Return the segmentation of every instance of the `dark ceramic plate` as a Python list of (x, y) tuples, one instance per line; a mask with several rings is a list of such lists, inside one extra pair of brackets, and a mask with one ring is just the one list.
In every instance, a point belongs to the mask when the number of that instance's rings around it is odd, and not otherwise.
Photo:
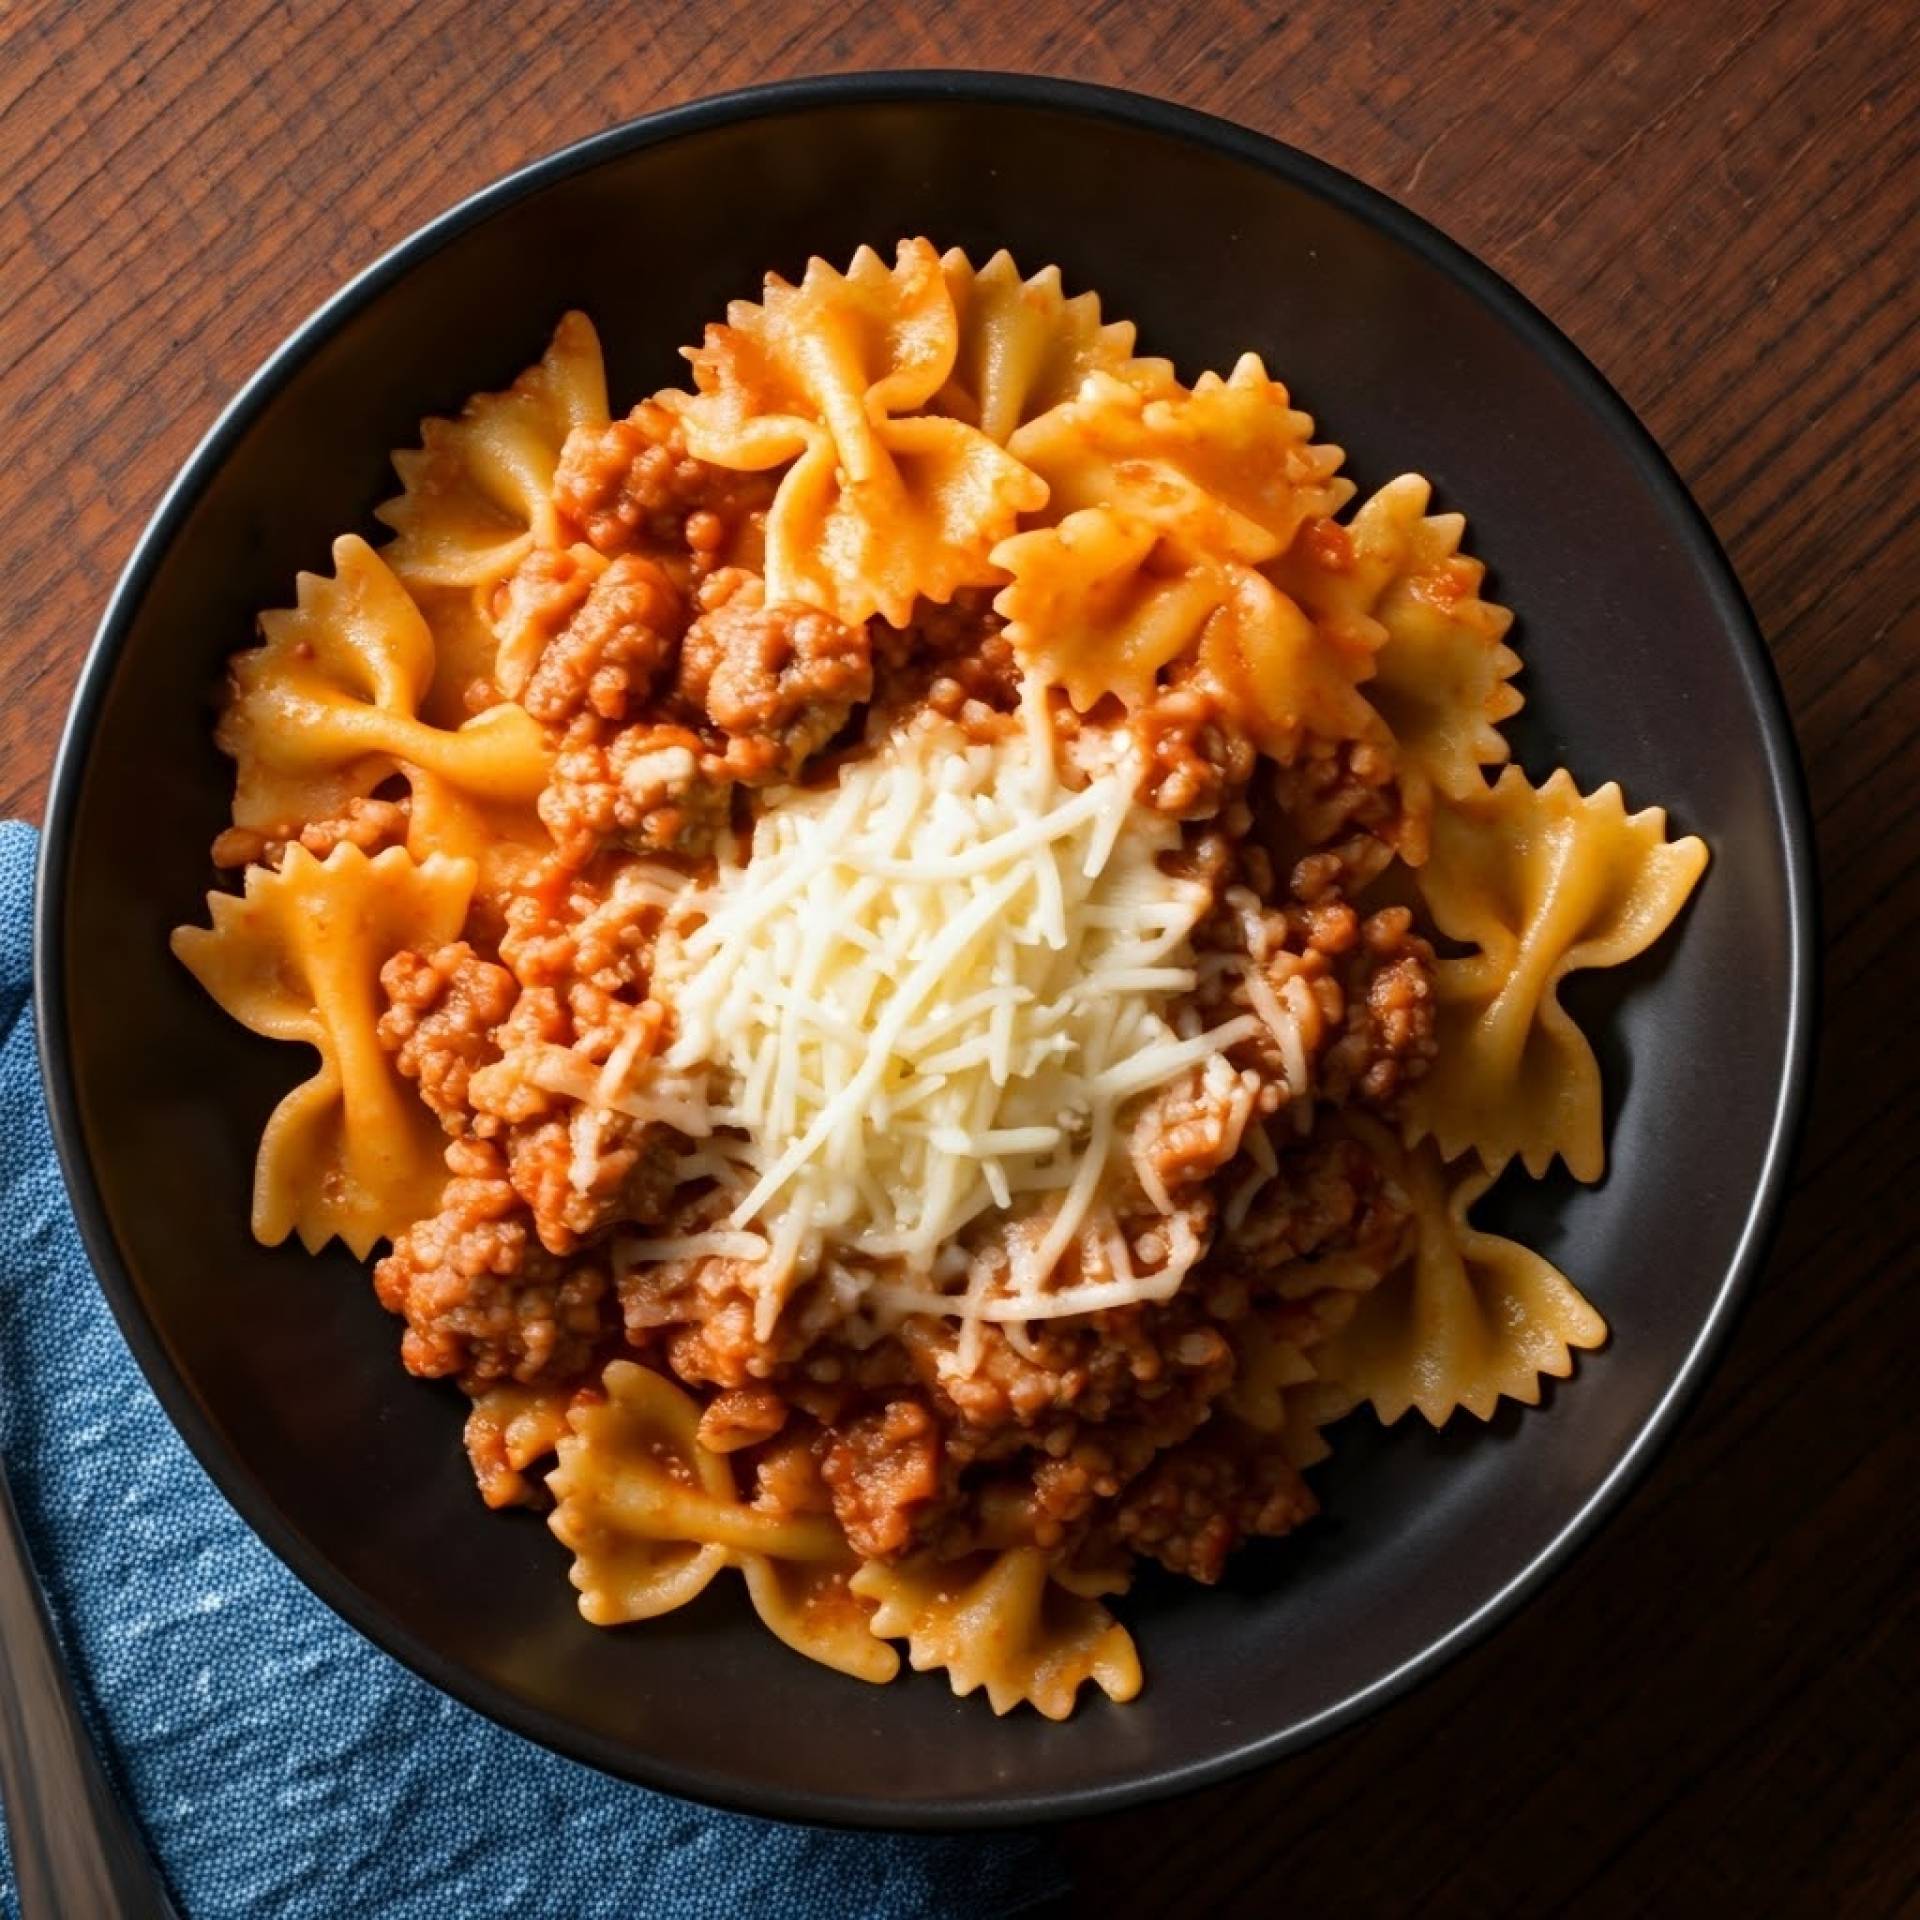
[[(404, 244), (326, 305), (253, 379), (185, 468), (133, 555), (85, 669), (53, 787), (38, 927), (41, 1036), (59, 1145), (89, 1249), (126, 1335), (172, 1417), (224, 1492), (307, 1583), (373, 1639), (473, 1707), (580, 1759), (686, 1795), (789, 1817), (881, 1825), (982, 1825), (1109, 1808), (1215, 1779), (1297, 1748), (1391, 1697), (1505, 1616), (1589, 1535), (1676, 1422), (1755, 1267), (1779, 1199), (1809, 1070), (1814, 920), (1806, 811), (1781, 700), (1740, 590), (1703, 519), (1635, 418), (1575, 350), (1498, 278), (1394, 204), (1286, 147), (1151, 101), (1039, 80), (922, 74), (805, 82), (680, 108), (590, 140), (484, 191)], [(1565, 762), (1585, 787), (1610, 779), (1712, 843), (1714, 864), (1674, 933), (1642, 964), (1576, 982), (1607, 1073), (1612, 1167), (1604, 1185), (1504, 1188), (1488, 1211), (1575, 1275), (1611, 1321), (1615, 1340), (1537, 1411), (1432, 1431), (1354, 1418), (1318, 1482), (1327, 1516), (1294, 1539), (1245, 1553), (1220, 1589), (1145, 1580), (1126, 1605), (1149, 1675), (1135, 1706), (1089, 1705), (1064, 1726), (953, 1699), (937, 1674), (874, 1690), (799, 1659), (756, 1626), (732, 1582), (668, 1619), (610, 1634), (580, 1622), (560, 1551), (537, 1518), (488, 1516), (472, 1495), (454, 1390), (411, 1382), (358, 1263), (255, 1246), (246, 1229), (250, 1169), (261, 1123), (302, 1062), (228, 1022), (167, 953), (167, 929), (199, 914), (231, 777), (209, 741), (209, 683), (343, 528), (381, 537), (368, 509), (391, 491), (386, 451), (533, 359), (564, 306), (587, 308), (605, 339), (617, 407), (677, 377), (675, 350), (763, 274), (919, 231), (984, 256), (1004, 243), (1028, 269), (1053, 260), (1191, 375), (1257, 348), (1343, 447), (1362, 492), (1408, 468), (1430, 475), (1518, 615), (1528, 704), (1515, 739), (1535, 777)]]

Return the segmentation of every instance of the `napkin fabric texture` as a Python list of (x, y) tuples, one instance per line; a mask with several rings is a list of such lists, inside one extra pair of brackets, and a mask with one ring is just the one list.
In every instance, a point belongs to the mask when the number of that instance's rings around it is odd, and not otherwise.
[[(1054, 1856), (1032, 1838), (838, 1834), (720, 1813), (627, 1785), (562, 1759), (484, 1720), (407, 1672), (335, 1616), (259, 1543), (201, 1471), (145, 1384), (90, 1273), (63, 1189), (40, 1092), (30, 1001), (30, 927), (35, 837), (27, 826), (0, 822), (0, 1451), (96, 1738), (190, 1920), (465, 1920), (511, 1915), (523, 1920), (735, 1920), (736, 1915), (859, 1920), (1012, 1914), (1060, 1891)], [(0, 1846), (0, 1914), (18, 1920), (17, 1889)]]

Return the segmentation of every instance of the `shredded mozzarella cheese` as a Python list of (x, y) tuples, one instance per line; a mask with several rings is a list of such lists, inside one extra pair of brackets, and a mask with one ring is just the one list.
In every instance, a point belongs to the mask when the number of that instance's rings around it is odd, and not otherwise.
[[(1248, 1014), (1206, 1033), (1177, 1033), (1162, 1009), (1196, 981), (1189, 935), (1211, 898), (1205, 885), (1163, 871), (1179, 829), (1134, 800), (1138, 769), (1129, 752), (1096, 742), (1078, 767), (1062, 768), (1039, 691), (1030, 690), (1019, 731), (989, 744), (928, 718), (843, 770), (835, 790), (771, 795), (743, 860), (725, 856), (711, 885), (683, 898), (658, 940), (653, 991), (675, 1010), (677, 1038), (631, 1097), (593, 1090), (623, 1111), (689, 1107), (688, 1092), (705, 1075), (706, 1125), (739, 1130), (745, 1185), (723, 1228), (727, 1245), (765, 1244), (756, 1274), (759, 1334), (768, 1336), (797, 1278), (841, 1250), (900, 1275), (871, 1292), (962, 1319), (977, 1352), (978, 1321), (1042, 1318), (1168, 1296), (1199, 1249), (1136, 1276), (1122, 1246), (1109, 1280), (1048, 1287), (1076, 1235), (1105, 1232), (1099, 1201), (1109, 1162), (1126, 1147), (1120, 1110), (1261, 1028)], [(1018, 1200), (1035, 1223), (990, 1278), (941, 1257), (971, 1220)]]

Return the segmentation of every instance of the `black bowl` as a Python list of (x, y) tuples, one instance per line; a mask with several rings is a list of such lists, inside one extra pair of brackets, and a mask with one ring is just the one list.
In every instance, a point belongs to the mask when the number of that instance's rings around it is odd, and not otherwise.
[[(1476, 1639), (1570, 1556), (1673, 1428), (1763, 1251), (1809, 1076), (1815, 922), (1806, 809), (1779, 692), (1740, 590), (1707, 526), (1656, 447), (1591, 366), (1508, 286), (1407, 212), (1310, 158), (1217, 121), (1116, 92), (990, 75), (883, 75), (790, 84), (665, 112), (580, 144), (478, 194), (383, 259), (318, 312), (246, 386), (173, 485), (125, 571), (83, 675), (53, 785), (37, 927), (40, 1033), (58, 1142), (89, 1251), (128, 1340), (180, 1430), (233, 1503), (315, 1592), (385, 1648), (475, 1708), (583, 1761), (693, 1797), (801, 1819), (888, 1825), (984, 1825), (1118, 1807), (1273, 1759), (1378, 1705)], [(1674, 934), (1642, 964), (1578, 982), (1608, 1078), (1612, 1167), (1603, 1186), (1502, 1190), (1507, 1219), (1578, 1279), (1611, 1321), (1615, 1340), (1542, 1410), (1432, 1431), (1355, 1417), (1319, 1480), (1327, 1516), (1293, 1539), (1245, 1555), (1221, 1589), (1147, 1581), (1126, 1604), (1149, 1674), (1137, 1705), (1090, 1704), (1064, 1726), (953, 1699), (939, 1675), (872, 1689), (803, 1661), (758, 1629), (731, 1583), (670, 1618), (612, 1634), (580, 1622), (560, 1551), (535, 1517), (486, 1515), (461, 1457), (457, 1395), (407, 1380), (363, 1268), (337, 1249), (316, 1260), (248, 1238), (246, 1196), (261, 1121), (304, 1065), (226, 1020), (166, 951), (169, 927), (198, 917), (231, 777), (210, 743), (208, 691), (222, 661), (344, 528), (380, 537), (368, 509), (390, 490), (386, 450), (534, 358), (563, 307), (584, 306), (603, 332), (617, 406), (678, 377), (675, 350), (763, 274), (919, 231), (982, 256), (1004, 243), (1027, 268), (1054, 260), (1191, 375), (1257, 348), (1343, 447), (1362, 491), (1409, 467), (1431, 476), (1519, 616), (1528, 705), (1515, 739), (1536, 778), (1564, 761), (1586, 787), (1611, 778), (1712, 843), (1714, 864)]]

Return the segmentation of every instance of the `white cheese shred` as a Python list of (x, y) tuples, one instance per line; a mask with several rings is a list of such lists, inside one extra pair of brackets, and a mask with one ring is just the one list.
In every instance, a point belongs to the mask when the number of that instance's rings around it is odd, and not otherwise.
[[(1134, 800), (1139, 770), (1130, 750), (1083, 732), (1076, 765), (1062, 765), (1042, 694), (1029, 687), (1019, 727), (987, 743), (929, 715), (842, 769), (834, 789), (770, 794), (743, 857), (724, 853), (713, 879), (670, 910), (656, 950), (653, 991), (675, 1011), (675, 1040), (624, 1089), (630, 1058), (609, 1067), (580, 1097), (666, 1119), (697, 1139), (726, 1128), (735, 1205), (713, 1232), (638, 1244), (668, 1254), (723, 1250), (752, 1261), (756, 1331), (766, 1338), (800, 1277), (827, 1272), (848, 1302), (942, 1314), (962, 1322), (961, 1365), (978, 1353), (982, 1322), (1010, 1325), (1170, 1296), (1201, 1250), (1183, 1223), (1162, 1233), (1169, 1258), (1139, 1274), (1102, 1198), (1111, 1166), (1126, 1164), (1128, 1106), (1266, 1026), (1297, 1051), (1295, 1024), (1276, 1002), (1207, 1032), (1177, 1031), (1165, 1009), (1196, 984), (1190, 934), (1211, 900), (1205, 884), (1164, 871), (1179, 828)], [(955, 1238), (983, 1213), (1019, 1210), (993, 1264), (956, 1256)], [(1083, 1236), (1104, 1250), (1086, 1282), (1066, 1253)]]

